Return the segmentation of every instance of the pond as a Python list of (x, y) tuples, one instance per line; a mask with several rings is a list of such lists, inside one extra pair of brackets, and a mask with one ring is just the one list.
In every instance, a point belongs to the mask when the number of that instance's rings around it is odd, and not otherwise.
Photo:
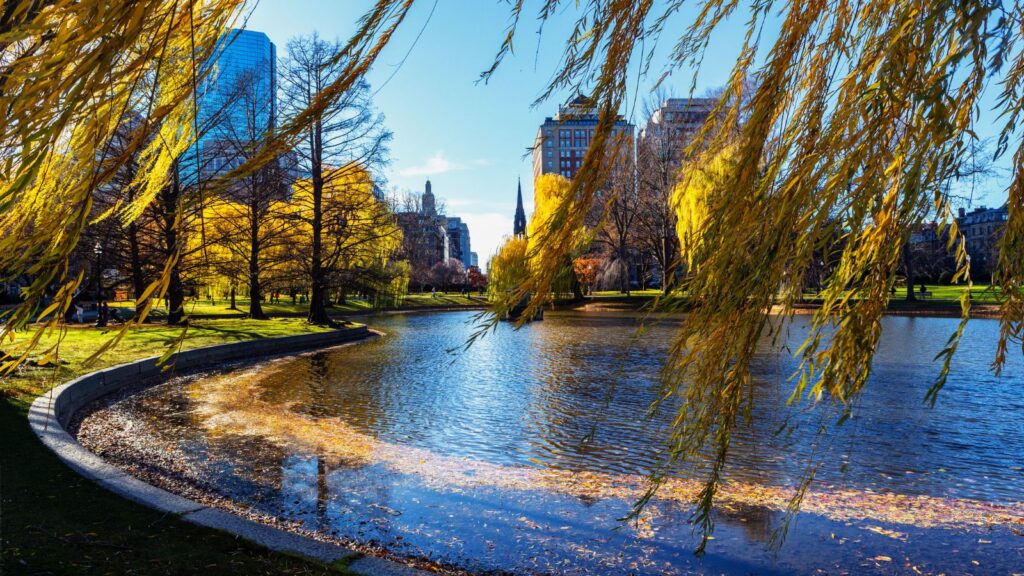
[[(887, 317), (868, 388), (856, 404), (852, 417), (839, 427), (830, 405), (787, 407), (795, 350), (806, 334), (807, 320), (796, 317), (778, 347), (766, 341), (755, 365), (754, 417), (741, 425), (734, 441), (707, 554), (696, 556), (690, 503), (707, 471), (706, 459), (669, 468), (669, 479), (636, 520), (622, 521), (644, 491), (646, 475), (660, 463), (675, 405), (644, 418), (659, 390), (656, 379), (675, 329), (674, 319), (650, 325), (639, 335), (636, 315), (605, 313), (554, 313), (517, 331), (506, 324), (465, 351), (462, 347), (473, 330), (473, 312), (379, 316), (369, 322), (387, 335), (364, 343), (207, 374), (182, 377), (113, 402), (83, 421), (78, 435), (84, 444), (153, 483), (269, 521), (392, 554), (471, 571), (573, 574), (819, 574), (1008, 574), (1024, 572), (1024, 362), (1015, 351), (1000, 377), (989, 371), (999, 326), (995, 321), (971, 320), (949, 381), (933, 409), (922, 402), (940, 367), (932, 360), (956, 326), (956, 319)], [(814, 478), (799, 514), (787, 523), (786, 504), (813, 465)], [(815, 434), (825, 424), (829, 435)]]

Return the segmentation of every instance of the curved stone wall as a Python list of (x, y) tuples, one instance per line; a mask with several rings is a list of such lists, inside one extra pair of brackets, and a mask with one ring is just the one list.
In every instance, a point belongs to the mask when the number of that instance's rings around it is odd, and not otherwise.
[[(157, 365), (157, 356), (89, 373), (58, 387), (34, 400), (29, 412), (29, 424), (40, 440), (77, 473), (128, 499), (163, 512), (176, 515), (189, 522), (225, 531), (277, 551), (296, 554), (329, 563), (353, 556), (354, 552), (341, 546), (323, 542), (252, 521), (224, 510), (205, 506), (148, 484), (121, 471), (84, 448), (67, 432), (66, 427), (76, 412), (92, 402), (121, 388), (161, 374), (162, 368)], [(364, 326), (319, 333), (246, 341), (184, 351), (173, 355), (174, 370), (183, 372), (223, 363), (311, 350), (359, 341), (376, 334)], [(373, 557), (362, 557), (348, 565), (348, 570), (358, 574), (411, 575), (424, 573), (401, 564)]]

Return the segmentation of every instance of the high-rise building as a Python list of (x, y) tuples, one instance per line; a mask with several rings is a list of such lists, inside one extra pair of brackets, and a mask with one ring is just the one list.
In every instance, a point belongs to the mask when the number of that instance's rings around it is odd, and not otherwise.
[(447, 230), (449, 241), (450, 253), (450, 257), (460, 260), (467, 269), (471, 265), (471, 258), (470, 239), (468, 225), (462, 221), (461, 217), (447, 217)]
[(243, 162), (237, 151), (240, 143), (256, 140), (274, 127), (277, 113), (276, 98), (277, 83), (276, 72), (276, 47), (264, 33), (250, 30), (232, 29), (219, 40), (207, 65), (206, 75), (198, 89), (196, 104), (199, 130), (197, 142), (202, 174), (210, 176), (222, 173)]
[(526, 235), (527, 227), (525, 212), (523, 205), (521, 183), (521, 179), (517, 186), (517, 205), (514, 217), (514, 227), (513, 234), (518, 237)]
[(640, 153), (653, 152), (677, 165), (681, 162), (683, 152), (699, 131), (707, 118), (713, 113), (718, 101), (713, 98), (670, 98), (665, 100), (653, 114), (639, 134), (639, 145)]
[(470, 252), (470, 267), (475, 267), (479, 268), (479, 264), (478, 255), (476, 252)]
[[(539, 127), (533, 151), (533, 173), (534, 179), (543, 174), (556, 173), (568, 178), (574, 178), (582, 164), (598, 123), (598, 115), (592, 99), (579, 95), (560, 107), (557, 116), (546, 118), (544, 123)], [(631, 151), (634, 135), (634, 126), (620, 115), (616, 120), (612, 134), (613, 138), (622, 137), (622, 141), (627, 143)], [(631, 154), (624, 149), (623, 154)]]

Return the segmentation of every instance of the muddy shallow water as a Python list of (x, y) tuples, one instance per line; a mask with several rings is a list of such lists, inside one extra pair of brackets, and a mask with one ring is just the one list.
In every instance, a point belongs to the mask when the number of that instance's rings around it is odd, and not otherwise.
[[(470, 312), (382, 317), (371, 322), (389, 335), (361, 344), (197, 376), (181, 377), (108, 403), (81, 423), (82, 444), (151, 481), (187, 495), (316, 534), (473, 571), (576, 574), (840, 574), (1024, 574), (1024, 362), (1014, 354), (1000, 378), (988, 372), (998, 328), (996, 321), (971, 321), (949, 382), (934, 409), (921, 402), (939, 368), (932, 360), (955, 327), (956, 319), (888, 317), (871, 379), (850, 420), (838, 428), (828, 405), (806, 410), (785, 407), (795, 363), (790, 354), (802, 340), (806, 319), (796, 318), (778, 350), (766, 343), (756, 365), (755, 418), (737, 433), (716, 517), (716, 531), (704, 557), (695, 557), (689, 504), (706, 469), (701, 461), (673, 468), (669, 480), (637, 521), (621, 522), (645, 488), (644, 475), (659, 463), (672, 405), (646, 420), (642, 417), (658, 392), (657, 373), (674, 329), (669, 321), (638, 335), (632, 315), (554, 314), (517, 332), (505, 326), (464, 352), (455, 352), (472, 331)], [(800, 513), (787, 526), (783, 510), (811, 462), (819, 466)], [(823, 423), (835, 430), (825, 441), (815, 439), (814, 431)], [(768, 545), (786, 527), (785, 544), (777, 551)]]

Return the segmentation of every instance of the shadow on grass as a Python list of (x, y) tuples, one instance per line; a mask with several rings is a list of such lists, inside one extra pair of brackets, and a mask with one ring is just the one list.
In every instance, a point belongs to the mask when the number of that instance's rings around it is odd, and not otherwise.
[(219, 574), (338, 574), (329, 568), (295, 558), (270, 552), (224, 533), (195, 526), (122, 499), (79, 476), (68, 468), (35, 437), (27, 422), (27, 401), (0, 397), (0, 502), (4, 523), (0, 548), (0, 574), (116, 573), (121, 574), (209, 574), (212, 570)]

